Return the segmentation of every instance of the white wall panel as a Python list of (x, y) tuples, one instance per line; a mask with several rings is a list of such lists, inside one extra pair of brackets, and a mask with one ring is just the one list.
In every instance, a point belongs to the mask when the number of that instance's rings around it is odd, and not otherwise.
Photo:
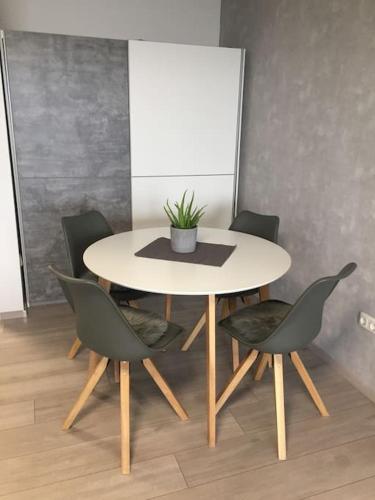
[(129, 41), (129, 80), (132, 176), (166, 175), (233, 174), (236, 166), (236, 157), (238, 114), (241, 73), (241, 49), (235, 49), (134, 41)]
[(179, 200), (186, 189), (195, 192), (195, 198), (198, 205), (207, 205), (206, 212), (200, 224), (206, 227), (228, 228), (232, 220), (234, 175), (221, 175), (217, 176), (187, 176), (165, 177), (140, 177), (132, 179), (132, 201), (133, 225), (134, 229), (163, 226), (170, 225), (163, 208), (168, 198), (172, 205), (174, 201)]
[(13, 190), (9, 148), (6, 121), (4, 102), (2, 91), (2, 82), (0, 73), (0, 226), (1, 230), (0, 243), (0, 313), (22, 311), (24, 308), (22, 284), (18, 243), (15, 204)]

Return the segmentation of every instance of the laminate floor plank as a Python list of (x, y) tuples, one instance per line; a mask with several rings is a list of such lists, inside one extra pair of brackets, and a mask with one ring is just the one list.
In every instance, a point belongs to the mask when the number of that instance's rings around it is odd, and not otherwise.
[[(54, 420), (38, 424), (0, 431), (0, 460), (17, 457), (80, 444), (91, 441), (120, 435), (120, 411), (112, 411), (106, 412), (90, 412), (78, 417), (72, 428), (67, 431), (60, 430), (63, 422)], [(170, 410), (171, 418), (139, 427), (136, 421), (132, 422), (132, 451), (134, 460), (145, 460), (165, 454), (169, 454), (190, 448), (197, 448), (206, 444), (206, 416), (199, 417), (183, 422)], [(222, 418), (218, 426), (218, 438), (219, 442), (235, 437), (242, 436), (243, 432), (233, 417), (227, 412)]]
[[(74, 316), (66, 304), (32, 307), (28, 318), (0, 321), (0, 492), (1, 498), (51, 500), (58, 499), (139, 499), (164, 498), (169, 500), (190, 499), (266, 499), (370, 499), (374, 489), (375, 473), (375, 406), (311, 349), (302, 350), (301, 357), (332, 416), (327, 418), (320, 417), (289, 359), (285, 358), (285, 389), (288, 461), (282, 463), (277, 460), (273, 370), (267, 369), (262, 382), (254, 382), (250, 373), (245, 377), (218, 416), (218, 440), (216, 448), (207, 448), (206, 354), (205, 334), (200, 334), (188, 352), (180, 352), (181, 345), (205, 307), (205, 297), (173, 298), (172, 320), (185, 327), (186, 333), (170, 350), (155, 357), (154, 362), (190, 415), (189, 422), (180, 421), (140, 363), (131, 365), (131, 431), (132, 473), (128, 478), (120, 473), (120, 420), (119, 385), (114, 383), (112, 364), (107, 370), (70, 431), (61, 431), (61, 425), (84, 384), (87, 374), (88, 350), (83, 347), (73, 361), (65, 357), (75, 334)], [(231, 339), (218, 327), (217, 336), (217, 393), (231, 376)], [(165, 298), (152, 296), (140, 301), (141, 307), (163, 314)]]
[[(247, 432), (245, 436), (225, 441), (213, 451), (205, 447), (183, 451), (175, 454), (188, 485), (195, 486), (202, 483), (219, 479), (246, 470), (271, 463), (277, 460), (276, 440), (276, 419), (273, 426), (261, 431), (258, 427)], [(375, 436), (375, 404), (370, 403), (357, 408), (352, 408), (330, 417), (323, 417), (317, 416), (287, 425), (287, 457), (291, 458), (335, 446), (358, 439)]]
[(24, 401), (8, 404), (0, 405), (0, 431), (24, 426), (29, 425), (34, 423), (34, 400)]
[[(273, 387), (270, 385), (269, 397), (254, 401), (250, 403), (243, 402), (233, 407), (229, 401), (225, 408), (229, 408), (232, 414), (245, 432), (253, 432), (258, 429), (261, 430), (275, 425), (275, 416)], [(345, 381), (336, 385), (320, 391), (321, 396), (326, 403), (331, 416), (345, 410), (358, 407), (369, 404), (369, 400), (363, 395), (356, 390)], [(286, 391), (285, 402), (285, 408), (286, 420), (289, 425), (296, 422), (321, 416), (306, 391), (290, 390)]]
[(374, 498), (373, 478), (367, 482), (363, 481), (361, 490), (356, 490), (355, 485), (347, 486), (349, 495), (354, 492), (357, 496), (340, 496), (341, 493), (345, 494), (345, 488), (336, 491), (336, 496), (329, 496), (335, 492), (322, 493), (326, 490), (331, 490), (354, 481), (365, 479), (374, 475), (375, 469), (374, 453), (375, 443), (375, 437), (371, 437), (296, 458), (247, 471), (181, 491), (163, 496), (160, 500), (224, 500), (232, 499), (239, 500), (300, 500), (308, 498), (323, 500), (369, 500)]
[(305, 499), (308, 500), (373, 500), (375, 496), (375, 476), (367, 479), (359, 480), (341, 487), (312, 496)]
[(3, 500), (39, 500), (44, 499), (53, 500), (63, 500), (72, 499), (76, 500), (97, 498), (103, 500), (107, 499), (112, 500), (144, 500), (160, 496), (167, 493), (183, 489), (186, 485), (174, 456), (163, 456), (149, 461), (133, 464), (131, 474), (127, 476), (122, 475), (117, 467), (57, 482), (40, 487), (15, 492), (3, 496)]

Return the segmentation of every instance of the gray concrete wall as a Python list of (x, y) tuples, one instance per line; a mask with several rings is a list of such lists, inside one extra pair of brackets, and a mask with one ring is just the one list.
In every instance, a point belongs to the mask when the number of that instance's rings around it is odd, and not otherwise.
[(123, 41), (21, 32), (6, 32), (6, 43), (22, 210), (31, 304), (58, 300), (62, 297), (59, 285), (46, 269), (51, 262), (63, 270), (66, 264), (66, 255), (60, 221), (61, 216), (74, 214), (93, 208), (102, 211), (116, 231), (128, 229), (131, 223), (127, 53), (127, 42)]
[(281, 216), (280, 241), (292, 255), (293, 265), (288, 275), (273, 287), (273, 296), (294, 300), (307, 285), (318, 277), (335, 272), (352, 259), (360, 266), (353, 276), (339, 286), (327, 304), (322, 331), (317, 341), (318, 345), (340, 364), (362, 388), (374, 394), (375, 372), (375, 337), (357, 326), (357, 314), (361, 309), (375, 316), (375, 254), (374, 250), (375, 210), (375, 1), (366, 0), (222, 0), (221, 45), (247, 48), (247, 55), (243, 134), (241, 150), (240, 207)]

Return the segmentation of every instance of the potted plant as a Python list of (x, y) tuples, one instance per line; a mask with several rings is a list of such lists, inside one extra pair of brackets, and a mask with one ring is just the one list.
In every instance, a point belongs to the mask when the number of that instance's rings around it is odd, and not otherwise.
[(171, 223), (171, 246), (172, 250), (178, 253), (190, 253), (195, 252), (197, 240), (197, 227), (198, 223), (204, 214), (204, 210), (205, 206), (199, 208), (196, 206), (193, 207), (194, 199), (194, 191), (189, 202), (186, 199), (187, 190), (183, 195), (180, 203), (176, 202), (174, 203), (175, 209), (172, 209), (168, 199), (164, 209)]

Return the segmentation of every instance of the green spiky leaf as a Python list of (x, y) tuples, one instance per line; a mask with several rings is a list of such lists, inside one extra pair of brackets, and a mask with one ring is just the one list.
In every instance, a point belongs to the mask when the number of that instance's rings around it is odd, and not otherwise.
[(174, 209), (170, 205), (169, 200), (167, 200), (166, 204), (163, 208), (170, 221), (172, 226), (182, 229), (190, 229), (196, 227), (200, 220), (204, 214), (204, 210), (206, 206), (200, 207), (195, 206), (193, 209), (195, 195), (193, 191), (190, 201), (187, 200), (187, 190), (185, 190), (183, 194), (180, 202), (174, 202)]

